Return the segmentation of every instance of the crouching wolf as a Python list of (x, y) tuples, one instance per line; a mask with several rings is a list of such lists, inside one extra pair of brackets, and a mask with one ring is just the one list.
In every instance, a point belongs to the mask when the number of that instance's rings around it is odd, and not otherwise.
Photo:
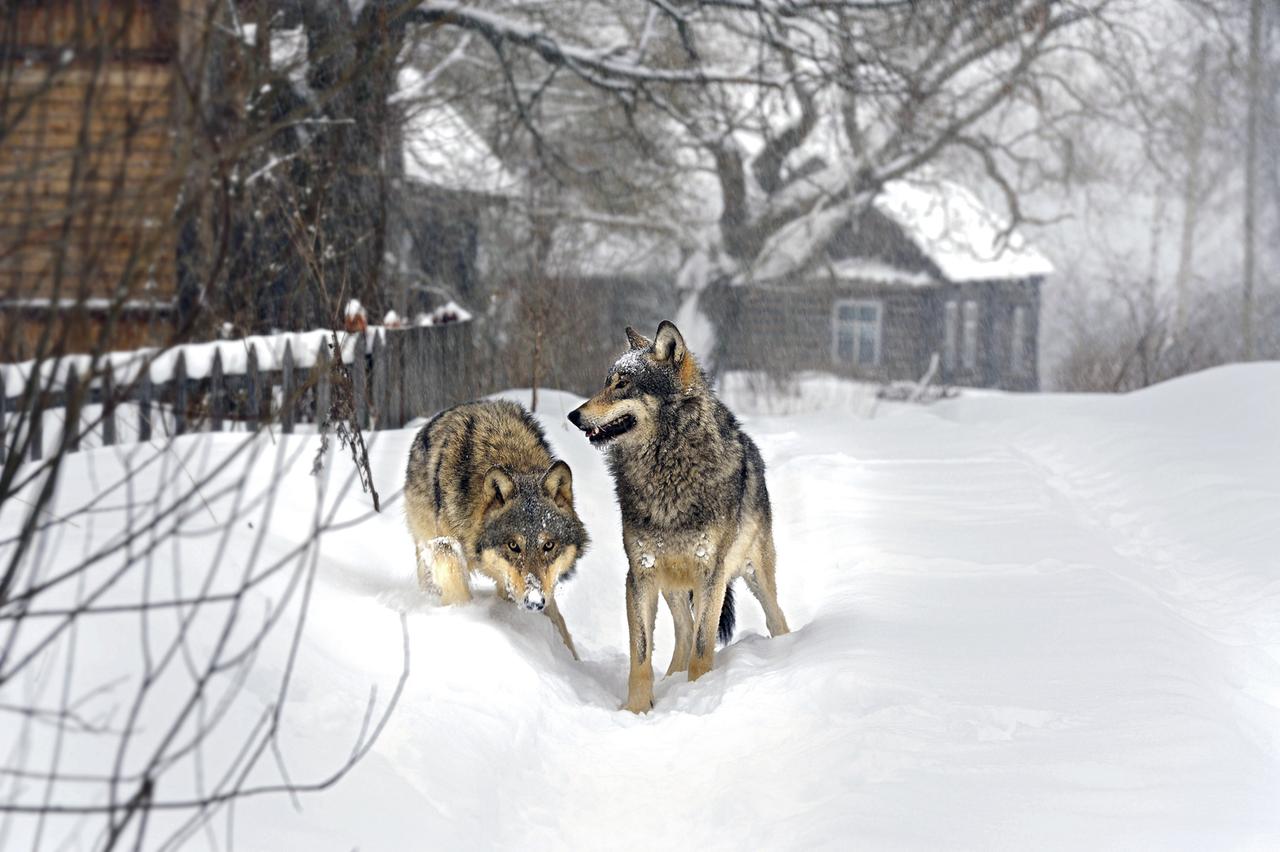
[(657, 596), (662, 593), (675, 624), (675, 649), (667, 675), (685, 670), (692, 681), (712, 668), (717, 632), (724, 642), (733, 634), (732, 581), (741, 575), (764, 609), (771, 636), (790, 632), (777, 600), (770, 506), (760, 452), (725, 406), (715, 397), (676, 326), (664, 320), (652, 341), (627, 328), (630, 349), (612, 365), (604, 389), (568, 415), (594, 445), (606, 447), (622, 515), (624, 548), (629, 564), (625, 590), (630, 639), (630, 674), (626, 709), (643, 713), (652, 708), (652, 655)]
[(469, 571), (477, 571), (493, 579), (500, 597), (519, 602), (527, 610), (546, 612), (576, 660), (577, 654), (554, 595), (557, 584), (571, 575), (589, 540), (573, 505), (572, 473), (566, 462), (553, 459), (541, 428), (524, 408), (510, 401), (482, 401), (464, 404), (440, 413), (419, 432), (412, 444), (406, 473), (405, 500), (407, 522), (415, 545), (419, 580), (424, 590), (438, 590), (444, 605), (470, 601)]

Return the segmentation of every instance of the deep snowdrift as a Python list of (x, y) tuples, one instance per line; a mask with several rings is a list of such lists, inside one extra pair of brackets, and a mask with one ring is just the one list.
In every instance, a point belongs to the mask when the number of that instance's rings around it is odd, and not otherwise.
[[(837, 412), (747, 419), (771, 469), (782, 605), (795, 633), (768, 640), (757, 604), (740, 586), (738, 635), (702, 681), (659, 680), (654, 713), (639, 718), (617, 710), (625, 694), (626, 643), (619, 522), (603, 460), (563, 419), (574, 398), (543, 392), (540, 414), (552, 442), (575, 470), (578, 507), (596, 544), (558, 598), (584, 661), (574, 663), (546, 619), (498, 602), (482, 587), (473, 606), (444, 610), (425, 602), (415, 587), (412, 550), (396, 498), (412, 430), (375, 435), (370, 453), (385, 506), (378, 516), (359, 492), (335, 499), (351, 465), (340, 458), (320, 481), (308, 475), (317, 438), (262, 439), (249, 472), (253, 491), (280, 486), (269, 531), (245, 527), (222, 553), (212, 546), (233, 508), (216, 498), (163, 553), (151, 582), (162, 586), (178, 554), (188, 589), (213, 571), (237, 576), (256, 542), (266, 559), (307, 543), (321, 484), (338, 519), (364, 519), (321, 539), (311, 604), (285, 716), (285, 757), (295, 780), (320, 776), (343, 762), (361, 726), (371, 684), (384, 703), (401, 671), (400, 612), (407, 613), (412, 671), (398, 707), (372, 753), (335, 787), (299, 800), (270, 795), (237, 804), (233, 829), (236, 849), (579, 848), (1140, 848), (1276, 848), (1280, 839), (1280, 386), (1280, 364), (1219, 369), (1128, 397), (974, 396), (932, 406), (880, 408), (872, 421)], [(83, 621), (75, 666), (84, 686), (138, 668), (138, 619)], [(181, 476), (219, 468), (242, 436), (181, 438), (184, 461), (161, 459), (140, 482), (137, 500)], [(60, 510), (84, 502), (118, 463), (115, 450), (73, 455), (61, 481)], [(230, 718), (250, 724), (273, 695), (284, 647), (265, 650)], [(51, 539), (50, 565), (114, 534), (124, 513), (105, 511)], [(102, 769), (113, 756), (83, 737), (64, 744), (78, 771)], [(56, 669), (18, 689), (55, 695), (62, 681)], [(658, 671), (672, 648), (669, 618), (660, 606)], [(69, 818), (46, 826), (46, 843), (77, 830)], [(111, 589), (121, 600), (137, 594), (136, 576)], [(10, 536), (21, 513), (6, 508), (0, 532)], [(11, 823), (16, 849), (33, 825)], [(0, 735), (7, 754), (18, 734), (10, 725)], [(270, 761), (259, 770), (265, 783), (280, 780)], [(35, 755), (49, 740), (28, 729)], [(225, 476), (246, 474), (238, 460)]]

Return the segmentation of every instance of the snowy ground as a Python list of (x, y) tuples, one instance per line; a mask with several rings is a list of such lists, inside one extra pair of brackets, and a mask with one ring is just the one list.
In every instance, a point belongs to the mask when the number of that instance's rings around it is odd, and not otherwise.
[[(407, 613), (412, 671), (396, 712), (372, 752), (339, 784), (298, 803), (275, 795), (238, 804), (233, 827), (236, 849), (577, 848), (1097, 848), (1280, 849), (1280, 385), (1280, 365), (1223, 368), (1127, 397), (971, 396), (926, 407), (880, 406), (871, 420), (833, 411), (747, 418), (768, 463), (775, 510), (781, 600), (794, 634), (771, 641), (755, 601), (739, 587), (739, 632), (704, 679), (659, 681), (656, 710), (641, 718), (619, 711), (627, 674), (619, 523), (603, 461), (564, 420), (575, 399), (544, 392), (540, 414), (553, 443), (575, 470), (577, 503), (596, 544), (559, 600), (584, 661), (571, 661), (547, 619), (498, 603), (486, 589), (471, 607), (431, 607), (415, 589), (411, 548), (396, 499), (411, 430), (376, 435), (370, 454), (387, 506), (376, 516), (359, 492), (338, 502), (336, 518), (364, 519), (322, 538), (304, 640), (286, 713), (285, 754), (294, 777), (318, 776), (342, 762), (359, 732), (371, 684), (384, 701), (401, 671), (400, 612)], [(350, 466), (339, 462), (322, 497), (310, 470), (315, 437), (276, 438), (249, 469), (251, 489), (281, 488), (269, 533), (244, 529), (221, 555), (194, 531), (173, 549), (190, 580), (243, 561), (256, 540), (268, 555), (305, 543), (319, 498), (330, 505)], [(80, 625), (78, 668), (104, 679), (136, 656), (137, 632), (100, 618)], [(179, 473), (224, 468), (242, 436), (180, 438), (183, 465), (164, 463), (145, 481), (160, 490)], [(61, 510), (79, 502), (118, 463), (115, 449), (73, 455), (62, 481)], [(50, 565), (110, 535), (123, 513), (104, 511), (51, 541)], [(267, 652), (231, 716), (252, 719), (269, 696), (280, 661)], [(67, 742), (81, 772), (106, 759), (88, 739)], [(219, 530), (234, 509), (215, 498), (193, 524)], [(669, 619), (660, 607), (658, 662), (671, 648)], [(61, 678), (45, 672), (53, 687), (28, 678), (23, 698), (61, 687)], [(68, 819), (45, 827), (47, 843), (77, 829)], [(6, 827), (16, 849), (33, 824), (17, 820)], [(0, 754), (10, 754), (17, 728), (0, 729)], [(20, 513), (6, 509), (0, 533), (10, 535)], [(29, 730), (35, 756), (46, 743)]]

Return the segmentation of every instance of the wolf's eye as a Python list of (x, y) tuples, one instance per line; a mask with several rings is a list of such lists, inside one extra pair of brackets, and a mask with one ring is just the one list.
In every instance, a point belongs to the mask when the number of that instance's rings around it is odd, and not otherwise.
[(630, 382), (629, 378), (623, 377), (619, 377), (616, 382), (615, 387), (616, 390), (622, 390), (629, 386)]
[(518, 543), (514, 540), (510, 540), (507, 544), (508, 548), (514, 553), (520, 553), (521, 549)]
[(543, 548), (545, 552), (550, 552), (555, 549), (556, 544), (554, 540), (550, 540), (544, 543)]

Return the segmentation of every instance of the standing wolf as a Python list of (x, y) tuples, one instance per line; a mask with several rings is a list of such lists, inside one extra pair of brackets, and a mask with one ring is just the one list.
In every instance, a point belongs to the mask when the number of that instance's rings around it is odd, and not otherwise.
[(565, 461), (554, 461), (541, 429), (524, 407), (505, 400), (466, 403), (440, 413), (419, 432), (411, 446), (405, 482), (406, 519), (415, 544), (419, 580), (424, 589), (437, 589), (445, 605), (471, 601), (468, 573), (474, 569), (494, 579), (499, 596), (521, 602), (525, 609), (546, 612), (576, 660), (576, 651), (554, 596), (557, 584), (571, 575), (589, 540), (573, 506), (572, 473)]
[(661, 591), (675, 623), (675, 648), (668, 674), (686, 669), (692, 681), (712, 668), (717, 631), (726, 642), (733, 629), (732, 581), (741, 575), (763, 607), (771, 636), (790, 632), (777, 600), (770, 506), (760, 452), (725, 406), (714, 396), (675, 324), (663, 321), (652, 342), (627, 327), (630, 348), (611, 368), (604, 389), (568, 415), (596, 446), (606, 446), (622, 514), (624, 547), (629, 563), (626, 590), (631, 662), (626, 710), (646, 713), (653, 705), (652, 649), (657, 597)]

